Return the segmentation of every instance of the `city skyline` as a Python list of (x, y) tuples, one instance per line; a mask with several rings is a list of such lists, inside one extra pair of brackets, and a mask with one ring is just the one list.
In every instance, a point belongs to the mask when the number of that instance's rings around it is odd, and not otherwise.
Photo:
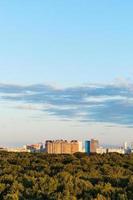
[(50, 154), (74, 154), (78, 152), (83, 153), (85, 153), (89, 155), (92, 154), (99, 154), (114, 153), (125, 154), (129, 154), (133, 153), (133, 145), (132, 141), (129, 145), (127, 142), (125, 142), (121, 145), (117, 146), (113, 145), (101, 145), (97, 139), (91, 139), (83, 141), (75, 140), (77, 139), (71, 140), (61, 139), (55, 140), (47, 140), (39, 143), (31, 144), (24, 144), (23, 146), (11, 147), (0, 147), (0, 151), (11, 152), (17, 152), (21, 153), (25, 152), (34, 153), (40, 153), (44, 152)]
[(26, 1), (20, 2), (7, 0), (0, 2), (0, 39), (1, 43), (0, 48), (0, 123), (0, 145), (16, 146), (22, 144), (49, 139), (63, 138), (84, 140), (88, 138), (97, 138), (104, 143), (111, 144), (120, 144), (124, 141), (129, 142), (133, 140), (133, 64), (132, 56), (133, 48), (133, 37), (132, 14), (133, 2), (129, 0), (125, 2), (117, 1), (113, 0), (109, 2), (105, 0), (99, 1), (60, 1)]

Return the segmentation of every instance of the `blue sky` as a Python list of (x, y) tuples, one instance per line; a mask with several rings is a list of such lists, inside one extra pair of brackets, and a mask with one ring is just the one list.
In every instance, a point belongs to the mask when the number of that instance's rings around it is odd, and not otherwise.
[(117, 77), (128, 77), (132, 78), (133, 70), (132, 66), (133, 64), (132, 55), (133, 37), (132, 14), (133, 2), (129, 0), (127, 1), (117, 1), (113, 0), (109, 1), (104, 0), (100, 1), (96, 0), (92, 1), (85, 0), (81, 2), (76, 0), (70, 1), (41, 1), (25, 1), (19, 2), (15, 0), (13, 1), (6, 0), (0, 2), (0, 36), (1, 40), (0, 51), (0, 78), (2, 82), (27, 83), (37, 83), (52, 82), (58, 84), (67, 86), (85, 83), (88, 82), (102, 82), (111, 81)]
[[(78, 132), (77, 138), (88, 138), (88, 131), (93, 132), (91, 136), (95, 136), (106, 142), (110, 142), (111, 138), (101, 137), (99, 130), (99, 125), (102, 133), (106, 132), (107, 126), (112, 135), (112, 143), (114, 138), (113, 133), (122, 134), (122, 139), (131, 140), (132, 122), (131, 115), (132, 117), (132, 97), (133, 63), (132, 55), (133, 49), (133, 25), (132, 18), (133, 2), (130, 0), (113, 0), (109, 1), (105, 0), (84, 1), (76, 0), (69, 1), (61, 0), (53, 1), (55, 0), (45, 1), (41, 0), (35, 1), (31, 0), (27, 1), (8, 0), (0, 2), (0, 84), (5, 83), (1, 87), (1, 119), (4, 125), (1, 125), (0, 129), (3, 135), (1, 133), (1, 141), (9, 144), (18, 144), (21, 138), (22, 143), (32, 140), (41, 140), (44, 136), (46, 130), (46, 139), (49, 135), (57, 137), (59, 132), (59, 137), (70, 137), (70, 135), (76, 136), (76, 132)], [(61, 110), (51, 107), (46, 111), (46, 105), (39, 104), (44, 102), (44, 98), (34, 90), (37, 84), (43, 84), (43, 90), (47, 90), (47, 85), (50, 87), (64, 88), (70, 92), (72, 87), (75, 89), (78, 88), (78, 94), (73, 93), (66, 106), (69, 107), (67, 111), (63, 109), (64, 103)], [(98, 101), (104, 101), (104, 109), (97, 106), (91, 109), (91, 116), (90, 110), (85, 112), (86, 118), (82, 120), (78, 120), (74, 116), (76, 111), (70, 107), (78, 96), (79, 100), (78, 109), (83, 109), (80, 97), (84, 94), (89, 98), (94, 101), (95, 93), (88, 94), (88, 89), (83, 90), (79, 87), (90, 84), (96, 84), (96, 88), (105, 86), (104, 92), (100, 90), (101, 93)], [(27, 87), (33, 86), (33, 92), (35, 92), (35, 100), (32, 95), (31, 103), (23, 96), (19, 92), (19, 101), (16, 97), (18, 94), (14, 91), (14, 83), (19, 90), (24, 85)], [(6, 128), (7, 124), (11, 124), (15, 121), (21, 124), (19, 126), (23, 125), (21, 131), (17, 129), (17, 125), (11, 126), (10, 129)], [(49, 95), (47, 104), (51, 104), (56, 107), (53, 97), (56, 92), (54, 88), (51, 100)], [(111, 108), (119, 113), (114, 113), (106, 118), (105, 113)], [(64, 98), (59, 101), (59, 97), (63, 95), (66, 91), (57, 95), (58, 97), (56, 104), (68, 100)], [(27, 131), (33, 134), (28, 137), (23, 137), (23, 132)], [(40, 124), (44, 118), (49, 118), (47, 125)], [(58, 126), (53, 130), (48, 127), (54, 125), (58, 119)], [(8, 84), (11, 96), (7, 95), (6, 84)], [(31, 125), (26, 125), (27, 119), (31, 120)], [(121, 93), (126, 90), (125, 96)], [(66, 134), (62, 127), (69, 133)], [(7, 135), (10, 136), (7, 143)], [(119, 143), (119, 136), (116, 141)], [(45, 112), (41, 112), (43, 107)], [(11, 116), (9, 120), (8, 112)], [(114, 92), (119, 93), (112, 93), (112, 87)], [(27, 89), (22, 92), (28, 92)], [(116, 85), (115, 91), (113, 86)], [(33, 121), (37, 118), (36, 123)], [(14, 99), (10, 99), (13, 95)], [(101, 122), (100, 118), (104, 119)], [(125, 106), (123, 108), (123, 101)], [(112, 95), (114, 99), (111, 99)]]

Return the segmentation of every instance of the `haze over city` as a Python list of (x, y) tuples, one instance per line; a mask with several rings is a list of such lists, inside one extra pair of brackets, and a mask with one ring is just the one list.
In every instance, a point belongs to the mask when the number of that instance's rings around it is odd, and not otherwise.
[(133, 47), (133, 26), (132, 17), (133, 1), (108, 1), (104, 0), (100, 1), (96, 0), (92, 1), (85, 0), (81, 2), (76, 0), (70, 1), (30, 1), (8, 1), (0, 1), (0, 114), (0, 146), (18, 146), (24, 144), (42, 141), (49, 139), (74, 139), (83, 140), (91, 138), (97, 138), (102, 144), (108, 144), (119, 145), (125, 141), (129, 142), (133, 141), (133, 61), (132, 57)]

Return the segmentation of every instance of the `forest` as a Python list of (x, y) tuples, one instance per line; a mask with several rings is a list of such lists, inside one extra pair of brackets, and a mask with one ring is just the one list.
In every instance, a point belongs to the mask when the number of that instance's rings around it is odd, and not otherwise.
[(68, 200), (133, 200), (133, 155), (121, 155), (116, 153), (99, 155), (95, 154), (89, 156), (83, 153), (77, 153), (73, 155), (52, 155), (44, 153), (16, 153), (0, 152), (0, 200)]

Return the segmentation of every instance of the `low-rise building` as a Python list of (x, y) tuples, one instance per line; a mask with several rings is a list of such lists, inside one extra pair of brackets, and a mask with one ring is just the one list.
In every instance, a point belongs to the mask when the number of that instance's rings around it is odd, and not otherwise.
[(26, 151), (31, 152), (43, 152), (44, 151), (43, 144), (42, 143), (38, 143), (36, 144), (26, 145), (23, 147)]
[(124, 148), (108, 148), (107, 151), (107, 153), (114, 153), (125, 154), (125, 152)]
[(7, 151), (7, 148), (3, 147), (0, 147), (0, 151)]
[(23, 147), (14, 147), (12, 148), (7, 148), (7, 151), (10, 152), (19, 152), (17, 153), (22, 152), (30, 152), (30, 150), (26, 149)]
[(100, 147), (96, 149), (96, 153), (99, 154), (103, 154), (107, 153), (107, 149), (102, 147)]

